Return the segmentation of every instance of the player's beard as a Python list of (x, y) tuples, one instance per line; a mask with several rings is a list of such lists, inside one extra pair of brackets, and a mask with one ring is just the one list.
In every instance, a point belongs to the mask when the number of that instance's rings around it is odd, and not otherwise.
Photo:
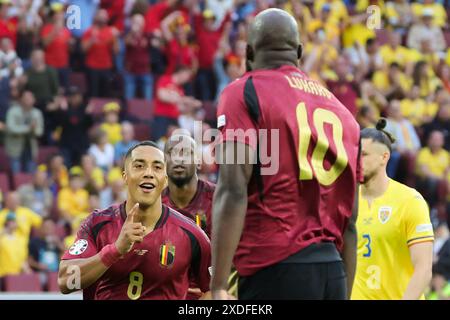
[(363, 176), (363, 180), (362, 184), (366, 184), (370, 181), (376, 176), (377, 172), (378, 171), (374, 170), (373, 171)]
[(186, 185), (193, 179), (194, 175), (193, 173), (192, 175), (183, 177), (170, 177), (171, 182), (172, 182), (179, 188), (181, 188)]

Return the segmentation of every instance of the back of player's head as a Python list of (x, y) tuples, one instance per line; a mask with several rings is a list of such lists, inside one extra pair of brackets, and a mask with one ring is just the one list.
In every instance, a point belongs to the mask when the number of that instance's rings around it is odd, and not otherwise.
[(283, 10), (274, 8), (270, 8), (259, 13), (249, 27), (247, 54), (247, 60), (253, 61), (256, 54), (270, 54), (269, 60), (298, 60), (301, 56), (301, 50), (300, 39), (297, 22), (290, 14)]
[(395, 143), (395, 138), (388, 132), (384, 130), (387, 124), (386, 119), (382, 118), (378, 120), (378, 121), (375, 128), (366, 128), (361, 131), (361, 139), (370, 139), (375, 142), (377, 142), (384, 145), (389, 149), (390, 153), (392, 153), (392, 144)]

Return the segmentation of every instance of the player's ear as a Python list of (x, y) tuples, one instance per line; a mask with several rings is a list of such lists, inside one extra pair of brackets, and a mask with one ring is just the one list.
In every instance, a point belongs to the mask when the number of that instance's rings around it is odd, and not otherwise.
[(303, 49), (302, 44), (299, 44), (298, 48), (297, 49), (297, 55), (299, 61), (302, 57)]
[(164, 176), (164, 180), (163, 189), (167, 188), (168, 186), (168, 177), (167, 172)]
[(251, 61), (255, 60), (254, 59), (254, 53), (253, 48), (249, 45), (247, 43), (246, 52), (246, 60)]
[(126, 185), (127, 183), (127, 176), (126, 171), (127, 170), (123, 169), (122, 174), (123, 181), (124, 181)]

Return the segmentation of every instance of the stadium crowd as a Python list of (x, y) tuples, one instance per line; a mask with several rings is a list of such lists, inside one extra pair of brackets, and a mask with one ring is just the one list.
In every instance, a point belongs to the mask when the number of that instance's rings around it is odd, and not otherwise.
[[(435, 271), (428, 295), (430, 299), (450, 299), (450, 193), (450, 133), (450, 1), (294, 0), (44, 0), (0, 0), (0, 277), (24, 273), (57, 271), (61, 252), (71, 245), (80, 223), (92, 210), (125, 200), (122, 177), (122, 157), (137, 140), (152, 139), (162, 146), (174, 129), (181, 128), (193, 135), (202, 135), (207, 129), (215, 127), (215, 102), (224, 87), (245, 72), (246, 34), (249, 21), (260, 11), (270, 7), (282, 8), (292, 14), (298, 23), (303, 47), (301, 69), (326, 86), (356, 117), (362, 128), (373, 126), (381, 115), (388, 119), (387, 129), (396, 139), (395, 148), (388, 166), (389, 176), (419, 190), (428, 202), (435, 231)], [(215, 182), (216, 166), (203, 165), (200, 176)], [(200, 147), (203, 157), (210, 157), (209, 141), (205, 139)], [(194, 121), (203, 121), (200, 127)]]

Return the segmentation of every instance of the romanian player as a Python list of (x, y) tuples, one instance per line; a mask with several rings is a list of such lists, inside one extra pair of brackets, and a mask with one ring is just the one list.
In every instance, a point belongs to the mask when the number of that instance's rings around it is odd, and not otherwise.
[(429, 215), (428, 205), (420, 194), (415, 190), (391, 179), (387, 176), (386, 168), (392, 149), (393, 138), (383, 130), (386, 123), (383, 118), (377, 124), (376, 128), (367, 128), (361, 131), (363, 172), (364, 178), (359, 197), (359, 212), (357, 220), (358, 239), (357, 262), (357, 268), (353, 290), (352, 299), (386, 300), (395, 299), (424, 299), (424, 292), (430, 282), (432, 274), (433, 244), (433, 230)]
[(221, 132), (221, 143), (217, 145), (220, 167), (219, 179), (214, 196), (212, 238), (213, 273), (211, 287), (213, 299), (227, 299), (227, 282), (233, 258), (239, 276), (238, 299), (347, 299), (353, 280), (356, 258), (356, 232), (354, 224), (357, 212), (355, 203), (359, 174), (359, 126), (349, 111), (328, 90), (299, 70), (298, 63), (302, 52), (296, 21), (285, 10), (267, 9), (258, 14), (250, 26), (247, 53), (247, 66), (251, 71), (229, 85), (221, 95), (218, 107), (218, 126)]
[[(123, 177), (127, 187), (127, 201), (93, 213), (84, 221), (78, 233), (76, 242), (64, 255), (61, 262), (58, 281), (61, 292), (67, 293), (86, 288), (95, 283), (95, 299), (185, 299), (188, 291), (190, 279), (194, 279), (204, 294), (209, 291), (210, 244), (207, 235), (188, 218), (162, 204), (161, 194), (167, 183), (164, 155), (154, 142), (144, 141), (130, 148), (125, 157)], [(78, 269), (80, 276), (80, 287), (76, 288), (71, 280), (72, 273)]]

